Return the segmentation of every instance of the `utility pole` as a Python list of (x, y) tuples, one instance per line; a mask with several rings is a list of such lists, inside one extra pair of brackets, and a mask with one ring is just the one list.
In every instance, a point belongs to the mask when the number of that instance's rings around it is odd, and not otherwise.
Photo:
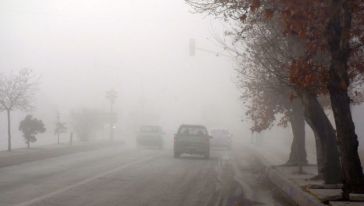
[(110, 133), (109, 135), (110, 141), (113, 141), (114, 137), (114, 125), (113, 110), (113, 106), (117, 97), (117, 92), (113, 89), (106, 92), (106, 97), (110, 102), (110, 112), (109, 119)]
[[(61, 113), (57, 112), (57, 118), (56, 116), (57, 120), (57, 124), (56, 122), (57, 126), (58, 127), (59, 127), (61, 123), (60, 120), (60, 114)], [(57, 131), (57, 144), (60, 144), (60, 131)]]
[(70, 144), (72, 147), (73, 143), (73, 132), (71, 132), (70, 135)]

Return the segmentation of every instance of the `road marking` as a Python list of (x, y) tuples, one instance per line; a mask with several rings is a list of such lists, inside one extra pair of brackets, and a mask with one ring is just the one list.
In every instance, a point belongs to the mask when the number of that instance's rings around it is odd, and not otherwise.
[(14, 205), (15, 206), (28, 206), (34, 203), (39, 202), (43, 200), (47, 199), (51, 197), (62, 193), (68, 190), (75, 188), (93, 181), (99, 178), (106, 176), (115, 172), (126, 168), (132, 165), (134, 165), (143, 162), (147, 162), (152, 159), (160, 155), (153, 155), (155, 156), (144, 159), (133, 161), (120, 166), (108, 171), (97, 175), (86, 179), (76, 183), (57, 190), (53, 192), (37, 197), (28, 201), (24, 202)]

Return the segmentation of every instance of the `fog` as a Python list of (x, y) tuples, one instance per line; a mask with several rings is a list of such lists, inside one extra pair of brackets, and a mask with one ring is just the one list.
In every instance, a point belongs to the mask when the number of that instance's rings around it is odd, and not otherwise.
[[(33, 100), (34, 109), (30, 111), (15, 111), (12, 116), (13, 120), (12, 130), (15, 147), (24, 147), (24, 141), (17, 127), (26, 114), (32, 114), (45, 122), (47, 133), (39, 134), (38, 145), (55, 143), (56, 139), (53, 133), (57, 114), (71, 128), (70, 113), (85, 108), (108, 112), (109, 103), (105, 97), (106, 91), (113, 89), (117, 92), (118, 96), (114, 107), (118, 117), (116, 138), (134, 140), (134, 132), (140, 125), (147, 124), (162, 125), (164, 130), (168, 133), (167, 138), (171, 138), (180, 124), (185, 123), (203, 124), (211, 128), (228, 128), (236, 139), (251, 142), (254, 137), (261, 136), (268, 145), (277, 145), (288, 153), (292, 135), (290, 129), (275, 128), (257, 135), (252, 135), (249, 130), (250, 122), (244, 115), (244, 107), (239, 100), (239, 92), (234, 84), (236, 63), (233, 58), (218, 56), (212, 53), (224, 53), (222, 47), (213, 37), (223, 35), (224, 28), (222, 22), (209, 16), (193, 13), (191, 8), (183, 1), (176, 0), (134, 1), (119, 1), (81, 0), (75, 1), (55, 0), (51, 1), (31, 0), (1, 0), (0, 5), (0, 62), (1, 72), (6, 74), (13, 73), (23, 68), (31, 68), (39, 77), (38, 90)], [(2, 112), (0, 130), (2, 137), (0, 141), (0, 149), (6, 149), (6, 117)], [(198, 50), (191, 56), (189, 52), (189, 39), (196, 39), (197, 47), (213, 51), (209, 53)], [(314, 155), (313, 135), (308, 127), (308, 151)], [(109, 134), (106, 127), (99, 136), (103, 138)], [(360, 113), (352, 112), (356, 121), (360, 121)], [(68, 142), (68, 134), (63, 137), (62, 142)], [(361, 106), (356, 106), (353, 111), (360, 111)], [(358, 126), (359, 137), (363, 133)]]
[[(23, 146), (21, 134), (17, 132), (17, 124), (26, 114), (30, 113), (44, 121), (48, 132), (39, 136), (37, 144), (44, 142), (51, 143), (55, 140), (52, 136), (57, 113), (69, 124), (69, 116), (72, 111), (82, 108), (93, 108), (108, 112), (109, 104), (105, 97), (105, 92), (111, 89), (117, 91), (118, 97), (114, 106), (118, 116), (118, 131), (123, 132), (132, 125), (143, 124), (160, 124), (168, 131), (174, 132), (180, 123), (191, 123), (204, 124), (210, 127), (228, 128), (239, 136), (249, 136), (248, 126), (241, 122), (243, 113), (238, 91), (233, 82), (235, 77), (233, 59), (199, 51), (192, 57), (189, 53), (188, 43), (191, 38), (196, 40), (198, 47), (218, 52), (224, 52), (212, 36), (222, 35), (222, 24), (215, 19), (192, 13), (190, 8), (182, 1), (172, 0), (138, 1), (113, 1), (87, 0), (81, 1), (1, 0), (0, 5), (0, 65), (2, 73), (13, 73), (22, 68), (30, 68), (39, 76), (38, 91), (33, 100), (34, 110), (27, 112), (13, 112), (13, 124), (14, 140), (17, 146)], [(5, 114), (2, 116), (0, 132), (6, 134)], [(7, 138), (1, 138), (1, 147), (5, 148)]]
[[(331, 127), (335, 122), (326, 98), (321, 103), (311, 87), (296, 89), (295, 80), (310, 81), (310, 76), (300, 76), (300, 54), (288, 54), (306, 52), (301, 39), (288, 32), (280, 32), (282, 26), (275, 12), (262, 3), (263, 22), (255, 17), (248, 23), (252, 11), (260, 9), (261, 1), (230, 2), (226, 5), (235, 5), (228, 9), (224, 20), (208, 13), (192, 12), (194, 7), (181, 0), (0, 0), (0, 205), (30, 206), (43, 205), (91, 206), (124, 205), (168, 206), (173, 205), (278, 205), (291, 206), (294, 201), (311, 202), (315, 199), (325, 202), (330, 200), (323, 195), (330, 188), (338, 192), (343, 179), (340, 174), (357, 174), (344, 172), (351, 164), (343, 164), (351, 161), (345, 153), (352, 150), (346, 148), (338, 153), (335, 140), (343, 137)], [(363, 105), (351, 105), (358, 138), (361, 143), (364, 130), (360, 125), (363, 121)], [(226, 1), (212, 1), (218, 12), (225, 7)], [(21, 81), (27, 71), (31, 71), (32, 85)], [(29, 93), (32, 109), (22, 111), (14, 102), (26, 107)], [(13, 95), (16, 86), (25, 92)], [(363, 146), (359, 146), (359, 156), (364, 156)], [(351, 148), (356, 149), (356, 141), (351, 141)], [(286, 65), (297, 67), (293, 73)], [(326, 190), (321, 194), (316, 193), (317, 188)], [(231, 56), (235, 49), (228, 46), (237, 48), (236, 56)], [(316, 131), (315, 138), (311, 127)], [(211, 12), (215, 9), (205, 7)]]

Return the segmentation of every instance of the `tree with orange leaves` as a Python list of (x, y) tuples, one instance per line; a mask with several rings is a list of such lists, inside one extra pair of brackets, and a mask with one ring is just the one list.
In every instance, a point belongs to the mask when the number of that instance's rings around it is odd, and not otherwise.
[[(283, 119), (291, 123), (293, 135), (293, 139), (289, 161), (287, 163), (301, 162), (305, 163), (304, 128), (303, 118), (307, 122), (314, 131), (315, 135), (318, 167), (318, 177), (322, 177), (328, 184), (338, 183), (340, 180), (339, 161), (338, 152), (336, 146), (334, 130), (321, 105), (315, 96), (307, 94), (315, 91), (313, 85), (304, 89), (305, 95), (296, 95), (300, 92), (295, 85), (291, 83), (289, 71), (284, 65), (303, 54), (302, 46), (296, 38), (283, 36), (279, 26), (275, 19), (271, 22), (251, 20), (249, 18), (244, 21), (254, 21), (254, 26), (247, 29), (244, 25), (241, 29), (232, 29), (239, 32), (228, 32), (228, 34), (234, 34), (235, 41), (234, 46), (235, 50), (242, 58), (238, 60), (242, 65), (238, 70), (240, 78), (239, 82), (243, 92), (244, 101), (250, 100), (251, 105), (249, 106), (247, 115), (253, 122), (253, 131), (259, 131), (271, 127), (276, 114), (284, 114)], [(239, 50), (247, 50), (245, 55), (239, 54)], [(240, 48), (235, 45), (240, 41), (244, 45)], [(303, 103), (305, 103), (304, 114), (302, 110)], [(244, 30), (244, 34), (239, 33)]]
[[(250, 2), (251, 12), (258, 9), (266, 10), (266, 6), (270, 6), (269, 11), (274, 11), (282, 19), (286, 34), (295, 35), (305, 43), (305, 58), (297, 60), (298, 63), (293, 62), (289, 66), (291, 70), (292, 82), (297, 83), (299, 79), (304, 79), (303, 83), (309, 85), (318, 81), (324, 83), (327, 90), (323, 89), (319, 91), (329, 93), (336, 126), (338, 146), (340, 152), (345, 198), (347, 198), (350, 192), (364, 193), (364, 178), (360, 160), (357, 152), (358, 142), (354, 123), (352, 119), (350, 107), (351, 100), (348, 93), (348, 89), (352, 79), (362, 75), (363, 62), (362, 60), (364, 37), (364, 2), (357, 0), (332, 0), (324, 1), (312, 0), (308, 1), (290, 0), (278, 0), (264, 1), (254, 0)], [(315, 59), (325, 53), (329, 59), (328, 65), (317, 63)], [(296, 75), (296, 71), (301, 72), (307, 70), (304, 75)], [(319, 78), (321, 76), (313, 74), (319, 74), (326, 78)]]
[[(336, 126), (337, 144), (340, 151), (345, 199), (352, 192), (364, 193), (364, 178), (359, 157), (357, 151), (358, 143), (350, 108), (351, 99), (349, 95), (349, 89), (355, 81), (362, 79), (363, 66), (364, 18), (364, 3), (359, 0), (329, 0), (325, 1), (315, 0), (302, 1), (298, 0), (223, 0), (212, 1), (208, 0), (196, 1), (189, 1), (198, 10), (222, 15), (227, 19), (238, 19), (243, 22), (252, 15), (256, 19), (269, 19), (276, 15), (281, 21), (283, 34), (297, 37), (304, 45), (304, 55), (288, 63), (285, 67), (289, 70), (290, 82), (294, 84), (308, 109), (318, 104), (310, 97), (325, 93), (329, 93)], [(311, 124), (320, 125), (320, 117), (311, 117)], [(325, 127), (331, 128), (327, 123)], [(328, 121), (324, 118), (324, 122)]]

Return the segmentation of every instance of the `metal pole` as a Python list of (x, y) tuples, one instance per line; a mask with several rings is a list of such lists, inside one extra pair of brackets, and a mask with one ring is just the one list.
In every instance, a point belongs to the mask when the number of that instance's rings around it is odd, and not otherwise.
[(111, 100), (110, 105), (110, 141), (113, 141), (114, 136), (113, 131), (114, 127), (113, 129), (113, 103)]
[(110, 102), (110, 112), (109, 116), (110, 120), (109, 118), (110, 133), (109, 135), (110, 141), (113, 141), (114, 137), (114, 133), (113, 129), (114, 131), (113, 110), (113, 105), (115, 101), (116, 97), (117, 99), (117, 93), (113, 90), (111, 90), (106, 92), (106, 97)]
[(71, 132), (70, 135), (70, 144), (72, 147), (73, 141), (73, 132)]

